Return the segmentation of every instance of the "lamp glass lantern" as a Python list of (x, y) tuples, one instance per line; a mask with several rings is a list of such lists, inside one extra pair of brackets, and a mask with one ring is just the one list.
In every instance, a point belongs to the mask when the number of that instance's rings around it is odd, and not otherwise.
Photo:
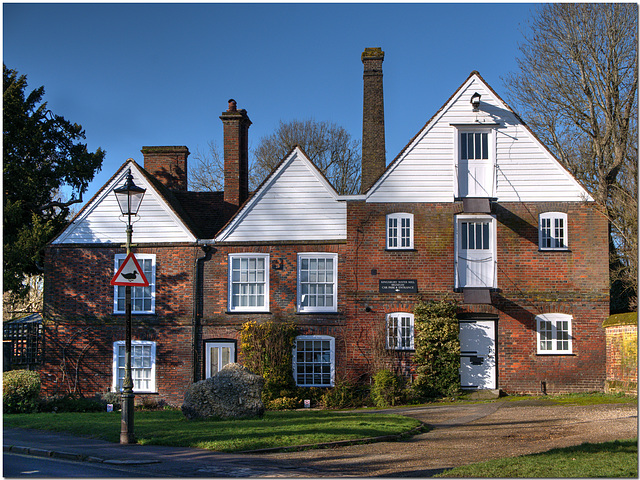
[(132, 173), (129, 171), (125, 184), (120, 187), (114, 189), (114, 192), (119, 205), (119, 207), (123, 215), (137, 215), (141, 203), (145, 193), (146, 189), (138, 186), (134, 183)]

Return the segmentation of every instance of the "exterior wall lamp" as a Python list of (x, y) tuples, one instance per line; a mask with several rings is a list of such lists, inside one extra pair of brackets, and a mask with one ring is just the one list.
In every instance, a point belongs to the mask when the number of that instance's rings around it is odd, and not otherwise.
[(472, 95), (470, 103), (472, 104), (473, 110), (475, 112), (479, 111), (480, 100), (481, 96), (478, 92), (476, 92)]
[[(131, 368), (131, 285), (126, 285), (125, 290), (125, 309), (126, 323), (125, 354), (125, 377), (122, 386), (122, 414), (120, 440), (120, 444), (129, 444), (136, 443), (134, 431), (134, 401), (133, 384)], [(131, 216), (136, 216), (145, 193), (145, 189), (135, 185), (130, 169), (125, 184), (113, 190), (123, 216), (127, 215), (127, 236), (126, 247), (127, 255), (131, 254), (131, 245), (132, 231)]]

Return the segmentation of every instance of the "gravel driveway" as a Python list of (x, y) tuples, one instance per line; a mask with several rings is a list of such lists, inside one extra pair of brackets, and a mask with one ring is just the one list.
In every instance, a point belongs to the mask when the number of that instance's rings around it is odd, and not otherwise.
[(445, 405), (389, 410), (415, 418), (432, 426), (433, 430), (399, 442), (386, 442), (329, 449), (270, 454), (269, 458), (291, 462), (299, 468), (313, 472), (313, 476), (338, 477), (345, 476), (368, 477), (386, 476), (393, 477), (428, 477), (452, 467), (498, 458), (541, 452), (553, 448), (637, 437), (637, 404), (614, 404), (587, 406), (551, 405), (547, 402), (533, 401), (502, 402), (468, 405)]

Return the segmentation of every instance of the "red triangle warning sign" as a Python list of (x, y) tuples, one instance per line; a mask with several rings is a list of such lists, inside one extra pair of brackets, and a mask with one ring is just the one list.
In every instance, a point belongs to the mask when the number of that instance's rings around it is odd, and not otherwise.
[(129, 253), (125, 260), (114, 276), (111, 281), (111, 285), (124, 286), (140, 286), (145, 287), (150, 285), (133, 253)]

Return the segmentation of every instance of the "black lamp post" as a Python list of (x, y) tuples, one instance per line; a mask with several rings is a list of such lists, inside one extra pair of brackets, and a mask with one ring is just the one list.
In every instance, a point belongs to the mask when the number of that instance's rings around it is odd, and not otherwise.
[[(131, 371), (131, 286), (126, 285), (125, 291), (126, 334), (125, 343), (125, 376), (122, 387), (122, 414), (120, 440), (120, 444), (126, 444), (135, 443), (134, 426), (134, 402), (133, 383)], [(131, 254), (131, 241), (133, 228), (131, 222), (131, 215), (136, 216), (143, 197), (146, 190), (134, 184), (132, 175), (129, 169), (126, 183), (120, 187), (113, 189), (122, 214), (127, 216), (127, 234), (126, 247), (127, 255)]]

